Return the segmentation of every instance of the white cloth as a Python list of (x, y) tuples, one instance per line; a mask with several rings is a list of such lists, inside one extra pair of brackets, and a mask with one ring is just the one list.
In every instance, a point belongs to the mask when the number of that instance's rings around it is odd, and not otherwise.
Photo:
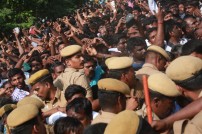
[(16, 87), (13, 92), (11, 96), (12, 96), (12, 100), (17, 102), (30, 94), (30, 93), (24, 90), (20, 89)]

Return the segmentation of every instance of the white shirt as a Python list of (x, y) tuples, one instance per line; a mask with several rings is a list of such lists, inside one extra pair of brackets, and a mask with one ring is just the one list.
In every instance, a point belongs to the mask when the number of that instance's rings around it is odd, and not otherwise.
[(11, 96), (12, 96), (12, 100), (17, 102), (30, 94), (30, 93), (24, 90), (20, 89), (16, 87), (13, 92)]

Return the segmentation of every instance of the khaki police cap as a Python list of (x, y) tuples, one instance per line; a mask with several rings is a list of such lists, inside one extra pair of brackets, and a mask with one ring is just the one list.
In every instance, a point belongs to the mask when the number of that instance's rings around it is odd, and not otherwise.
[(108, 64), (110, 61), (111, 60), (115, 58), (118, 58), (116, 57), (109, 57), (111, 58), (107, 58), (105, 61), (106, 66), (108, 66)]
[(102, 79), (98, 81), (98, 88), (101, 90), (112, 91), (116, 91), (122, 93), (126, 95), (130, 95), (130, 90), (128, 86), (128, 85), (121, 81), (116, 79), (108, 78), (104, 78), (106, 79)]
[(163, 73), (155, 73), (157, 74), (150, 75), (148, 79), (148, 86), (150, 90), (154, 91), (166, 96), (171, 97), (175, 97), (180, 95), (180, 94), (175, 83), (165, 74)]
[(34, 104), (35, 105), (40, 109), (44, 108), (45, 105), (44, 104), (39, 98), (33, 97), (26, 97), (24, 98), (17, 103), (17, 107), (18, 107), (28, 104)]
[(170, 58), (166, 51), (162, 48), (158, 46), (154, 45), (152, 45), (146, 49), (148, 50), (146, 51), (152, 51), (156, 52), (160, 54), (168, 61), (170, 60)]
[(47, 78), (45, 77), (49, 76), (49, 72), (47, 69), (43, 69), (38, 71), (32, 75), (31, 76), (28, 81), (29, 84), (32, 85), (36, 84), (38, 82), (42, 79), (44, 78), (42, 77)]
[(133, 62), (133, 58), (127, 57), (113, 57), (110, 59), (106, 60), (106, 62), (105, 62), (109, 70), (110, 69), (122, 69), (127, 68), (132, 66)]
[(134, 111), (126, 110), (124, 111), (123, 111), (116, 115), (110, 122), (107, 126), (105, 130), (104, 134), (136, 134), (138, 131), (140, 120), (138, 116)]
[(81, 51), (82, 47), (81, 49), (81, 46), (77, 45), (70, 45), (66, 47), (61, 50), (60, 55), (63, 57), (67, 57), (77, 53)]
[(183, 81), (193, 77), (199, 73), (202, 69), (202, 60), (196, 57), (192, 56), (182, 56), (180, 57), (179, 57), (170, 63), (166, 70), (166, 73), (170, 79), (171, 78), (174, 81)]
[(0, 117), (2, 117), (6, 112), (11, 111), (17, 107), (15, 104), (7, 104), (5, 105), (0, 108)]
[(32, 119), (37, 116), (39, 112), (38, 107), (32, 104), (29, 104), (25, 105), (18, 107), (11, 112), (8, 116), (7, 119), (7, 123), (9, 127), (16, 127)]

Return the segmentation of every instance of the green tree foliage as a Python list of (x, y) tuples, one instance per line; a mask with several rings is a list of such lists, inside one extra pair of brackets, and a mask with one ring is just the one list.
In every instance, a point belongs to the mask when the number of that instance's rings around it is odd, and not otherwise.
[(29, 27), (39, 18), (49, 18), (53, 19), (66, 15), (75, 9), (78, 1), (76, 0), (0, 0), (0, 30), (1, 32), (12, 31), (13, 28), (19, 26), (17, 27), (25, 28)]

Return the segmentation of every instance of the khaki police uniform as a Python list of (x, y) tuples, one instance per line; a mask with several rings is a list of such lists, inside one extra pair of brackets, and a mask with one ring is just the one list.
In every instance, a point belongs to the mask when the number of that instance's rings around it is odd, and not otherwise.
[[(83, 69), (79, 70), (79, 69), (70, 68), (66, 68), (64, 72), (60, 76), (59, 75), (55, 81), (54, 79), (54, 85), (61, 90), (63, 90), (65, 92), (66, 89), (69, 85), (76, 84), (81, 86), (87, 90), (86, 98), (88, 98), (92, 97), (92, 91), (90, 87), (90, 83), (89, 79), (85, 76)], [(70, 45), (61, 50), (61, 54), (60, 52), (61, 57), (65, 58), (66, 57), (70, 57), (80, 52), (81, 52), (81, 46), (77, 45)]]
[(58, 91), (56, 91), (54, 99), (50, 101), (43, 101), (45, 105), (45, 107), (41, 110), (44, 112), (48, 111), (59, 106), (60, 107), (66, 107), (67, 103), (65, 98), (64, 95), (63, 91), (62, 91), (58, 89), (56, 90)]
[(113, 118), (110, 122), (105, 129), (105, 130), (104, 134), (134, 134), (138, 133), (139, 130), (140, 132), (141, 126), (144, 130), (144, 126), (139, 125), (141, 124), (140, 121), (141, 120), (138, 116), (134, 111), (127, 110), (123, 111), (119, 113), (115, 116)]
[[(165, 96), (171, 97), (175, 97), (180, 95), (174, 82), (163, 73), (159, 73), (151, 75), (150, 75), (148, 79), (148, 86), (149, 90), (159, 93)], [(141, 110), (136, 111), (138, 115), (142, 116), (144, 119), (147, 115), (146, 105), (144, 103), (143, 106)], [(153, 112), (152, 111), (152, 116), (153, 120), (160, 120), (160, 118)]]
[[(136, 77), (141, 80), (142, 79), (141, 76), (144, 75), (149, 75), (147, 76), (157, 73), (161, 72), (157, 69), (157, 67), (152, 64), (148, 63), (145, 63), (142, 67), (142, 68), (137, 71), (136, 72)], [(160, 54), (161, 55), (168, 61), (170, 60), (170, 58), (166, 51), (160, 47), (155, 45), (150, 45), (152, 46), (148, 47), (147, 52), (148, 52), (152, 51)]]
[[(119, 80), (110, 78), (104, 78), (106, 79), (102, 79), (98, 81), (98, 89), (101, 90), (105, 90), (106, 92), (109, 91), (109, 92), (114, 91), (119, 92), (125, 95), (130, 95), (130, 90), (128, 86), (129, 85), (127, 85), (123, 82)], [(117, 114), (104, 111), (100, 111), (102, 112), (97, 116), (96, 117), (92, 122), (92, 124), (101, 123), (108, 123), (112, 120), (111, 119)]]
[(93, 120), (91, 124), (102, 123), (107, 123), (108, 124), (116, 114), (108, 112), (101, 111), (99, 115), (98, 114), (94, 120)]
[[(200, 77), (201, 76), (202, 68), (202, 60), (196, 57), (192, 56), (182, 56), (180, 57), (179, 57), (170, 63), (166, 70), (166, 72), (167, 76), (171, 78), (174, 82), (180, 86), (181, 85), (186, 84), (187, 81), (191, 81), (195, 79), (196, 77)], [(201, 120), (202, 116), (202, 111), (199, 112), (199, 113), (194, 116), (191, 120), (186, 119), (174, 122), (173, 128), (174, 134), (201, 134), (202, 132), (202, 124)], [(198, 95), (198, 98), (202, 97), (202, 89)], [(191, 93), (191, 91), (194, 89), (189, 89)], [(194, 90), (193, 93), (195, 93)], [(202, 81), (197, 81), (200, 82)], [(199, 88), (198, 91), (200, 90)]]
[(65, 73), (63, 73), (59, 76), (58, 77), (55, 81), (54, 79), (54, 85), (60, 89), (64, 91), (65, 91), (68, 86), (74, 84), (80, 85), (80, 86), (84, 87), (87, 91), (86, 97), (88, 97), (86, 98), (92, 97), (92, 91), (90, 87), (89, 80), (85, 75), (83, 71), (74, 69), (75, 68), (66, 68), (64, 72)]

